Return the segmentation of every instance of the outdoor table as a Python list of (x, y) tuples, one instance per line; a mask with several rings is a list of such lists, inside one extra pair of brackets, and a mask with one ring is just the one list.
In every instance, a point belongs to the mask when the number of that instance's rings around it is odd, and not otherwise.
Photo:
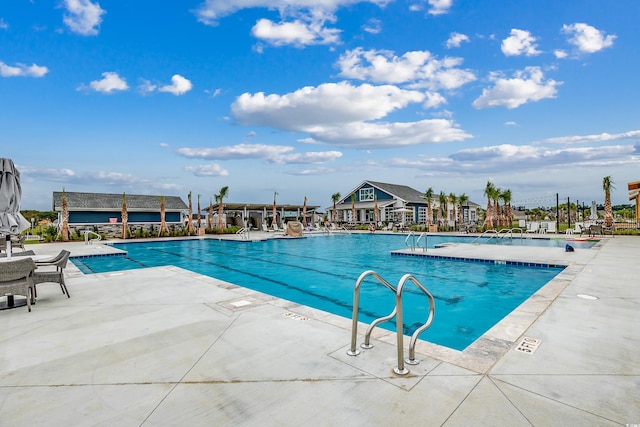
[[(8, 294), (0, 295), (0, 310), (10, 309), (27, 305), (27, 296)], [(2, 268), (2, 264), (20, 259), (24, 257), (30, 257), (35, 261), (49, 258), (51, 256), (35, 255), (30, 251), (26, 251), (31, 253), (22, 255), (20, 252), (12, 254), (11, 259), (5, 256), (0, 258), (0, 269)]]

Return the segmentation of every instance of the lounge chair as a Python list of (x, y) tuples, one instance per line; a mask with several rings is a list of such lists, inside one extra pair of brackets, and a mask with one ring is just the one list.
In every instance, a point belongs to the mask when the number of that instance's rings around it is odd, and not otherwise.
[(529, 222), (528, 225), (527, 230), (524, 232), (529, 233), (538, 233), (539, 229), (539, 223), (537, 222)]
[(32, 276), (36, 266), (32, 258), (28, 257), (21, 257), (13, 260), (0, 263), (0, 295), (11, 294), (8, 298), (12, 298), (14, 294), (23, 295), (27, 298), (27, 306), (29, 313), (31, 310), (31, 300), (33, 296), (29, 294), (34, 290)]
[(49, 282), (56, 283), (60, 285), (63, 294), (66, 294), (69, 299), (70, 297), (64, 278), (64, 269), (66, 266), (71, 252), (63, 249), (59, 254), (51, 259), (36, 262), (37, 269), (32, 273), (32, 302), (34, 302), (37, 297), (37, 290), (36, 285)]

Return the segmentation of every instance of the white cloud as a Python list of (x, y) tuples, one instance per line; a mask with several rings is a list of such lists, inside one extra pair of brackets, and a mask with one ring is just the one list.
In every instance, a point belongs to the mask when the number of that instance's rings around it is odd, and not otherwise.
[(327, 151), (323, 152), (314, 152), (298, 153), (284, 154), (268, 159), (271, 163), (282, 164), (322, 164), (336, 159), (342, 157), (342, 153), (338, 151)]
[(39, 66), (35, 64), (28, 66), (24, 64), (19, 63), (14, 66), (10, 66), (0, 61), (0, 76), (5, 77), (16, 77), (18, 76), (35, 77), (37, 78), (42, 77), (48, 73), (48, 68), (44, 66)]
[(282, 0), (205, 0), (194, 12), (199, 22), (209, 25), (216, 25), (219, 20), (224, 17), (235, 13), (242, 9), (257, 8), (262, 8), (280, 11), (281, 15), (299, 15), (302, 11), (315, 12), (319, 11), (328, 12), (332, 12), (339, 8), (348, 6), (359, 3), (370, 3), (383, 6), (393, 0)]
[[(101, 80), (92, 81), (89, 85), (89, 88), (97, 92), (105, 93), (109, 94), (115, 91), (124, 91), (129, 89), (129, 88), (125, 80), (120, 77), (117, 73), (113, 72), (102, 72), (103, 79)], [(86, 89), (86, 87), (81, 86), (77, 89), (81, 90)]]
[(191, 173), (195, 176), (201, 177), (222, 176), (228, 176), (229, 172), (217, 164), (213, 163), (212, 164), (193, 166), (187, 166), (183, 169), (187, 172)]
[(4, 19), (0, 18), (0, 29), (1, 29), (5, 30), (9, 28), (9, 24), (4, 21)]
[(345, 82), (323, 84), (317, 87), (306, 87), (285, 95), (266, 95), (262, 93), (251, 94), (247, 93), (240, 95), (232, 105), (232, 112), (239, 124), (265, 126), (288, 131), (308, 133), (309, 137), (306, 141), (332, 144), (336, 146), (381, 147), (389, 147), (465, 140), (471, 137), (449, 120), (428, 120), (404, 123), (368, 123), (382, 118), (394, 111), (405, 107), (412, 103), (424, 102), (428, 96), (421, 92), (405, 90), (390, 85), (376, 86), (369, 85), (353, 86)]
[(390, 85), (375, 86), (367, 84), (353, 86), (346, 82), (322, 84), (316, 87), (305, 87), (294, 92), (283, 95), (266, 95), (262, 92), (254, 94), (245, 93), (236, 98), (231, 108), (234, 116), (240, 124), (268, 126), (291, 131), (306, 131), (325, 124), (333, 125), (363, 120), (372, 120), (381, 118), (393, 111), (424, 100), (425, 95), (417, 91), (404, 90)]
[(455, 32), (454, 32), (452, 33), (451, 33), (449, 38), (446, 43), (446, 47), (448, 48), (459, 47), (461, 46), (462, 42), (469, 42), (469, 38), (467, 35)]
[(557, 165), (585, 166), (590, 164), (599, 165), (609, 161), (626, 158), (630, 162), (640, 164), (640, 156), (634, 156), (635, 148), (631, 145), (622, 145), (595, 147), (552, 149), (544, 147), (537, 147), (529, 145), (519, 146), (508, 144), (463, 150), (451, 155), (450, 158), (457, 162), (472, 163), (477, 167), (485, 167), (489, 170), (500, 164), (509, 164), (511, 170), (520, 169), (533, 169), (543, 167), (549, 167)]
[(290, 45), (301, 46), (315, 44), (327, 44), (336, 43), (339, 39), (340, 30), (327, 28), (323, 27), (324, 22), (312, 22), (310, 23), (299, 21), (275, 23), (267, 19), (260, 19), (252, 29), (252, 35), (275, 46)]
[(436, 15), (444, 14), (448, 13), (452, 5), (452, 0), (428, 0), (428, 4), (430, 5), (429, 14)]
[(615, 35), (609, 35), (605, 36), (603, 32), (590, 25), (583, 23), (577, 23), (569, 25), (563, 25), (562, 32), (570, 36), (568, 40), (570, 43), (577, 47), (580, 52), (587, 53), (594, 53), (611, 46), (616, 37)]
[(561, 49), (557, 49), (553, 51), (555, 57), (559, 59), (563, 59), (567, 57), (568, 56), (567, 52)]
[(635, 130), (622, 133), (613, 134), (605, 133), (590, 135), (584, 135), (559, 137), (551, 138), (541, 141), (542, 143), (557, 144), (570, 144), (593, 143), (610, 141), (634, 139), (640, 140), (640, 130)]
[(363, 30), (371, 34), (379, 34), (381, 31), (381, 22), (379, 19), (371, 18), (366, 25), (363, 26)]
[(287, 163), (308, 164), (314, 164), (323, 163), (334, 160), (342, 156), (341, 152), (336, 151), (293, 153), (295, 147), (287, 146), (270, 145), (260, 144), (240, 144), (232, 146), (225, 146), (213, 148), (181, 148), (176, 151), (183, 157), (192, 158), (197, 158), (211, 160), (262, 159), (270, 163), (283, 164)]
[(447, 99), (440, 94), (436, 92), (427, 92), (426, 95), (426, 99), (424, 103), (423, 104), (424, 108), (436, 108), (443, 104), (447, 103)]
[(442, 119), (432, 119), (412, 122), (371, 123), (361, 122), (348, 123), (341, 126), (329, 126), (319, 127), (309, 132), (314, 140), (340, 147), (375, 148), (392, 148), (458, 141), (462, 141), (471, 137), (471, 135), (456, 127), (454, 121)]
[(518, 126), (518, 124), (514, 121), (507, 121), (506, 123), (505, 121), (505, 126)]
[(472, 175), (483, 176), (488, 173), (492, 174), (502, 171), (510, 175), (510, 180), (516, 179), (512, 174), (516, 171), (520, 174), (526, 171), (535, 171), (543, 177), (542, 171), (552, 172), (560, 169), (594, 167), (640, 166), (640, 153), (637, 148), (632, 145), (620, 145), (597, 147), (551, 149), (544, 147), (536, 147), (529, 145), (517, 146), (509, 144), (461, 150), (446, 157), (391, 158), (380, 161), (367, 161), (368, 166), (384, 168), (414, 169), (422, 171), (430, 176), (465, 176)]
[(530, 32), (518, 29), (512, 29), (509, 36), (502, 41), (501, 48), (502, 52), (507, 56), (517, 56), (522, 55), (531, 56), (540, 54), (541, 52), (537, 50), (536, 38), (532, 36)]
[(67, 10), (63, 17), (63, 22), (74, 32), (83, 35), (98, 35), (98, 27), (102, 21), (102, 15), (107, 12), (101, 8), (98, 3), (93, 3), (89, 0), (64, 0), (63, 7)]
[(426, 87), (432, 90), (443, 89), (455, 89), (476, 79), (475, 75), (470, 71), (457, 68), (462, 62), (462, 58), (448, 57), (441, 60), (434, 57), (427, 51), (409, 51), (398, 57), (392, 51), (380, 50), (371, 50), (365, 51), (361, 47), (348, 51), (341, 55), (336, 64), (340, 71), (340, 75), (347, 78), (362, 80), (367, 80), (378, 83), (411, 83), (418, 84), (418, 87)]
[(178, 154), (188, 158), (198, 158), (212, 160), (262, 159), (272, 158), (294, 150), (292, 146), (283, 146), (259, 144), (239, 144), (232, 146), (224, 146), (213, 148), (181, 148), (177, 150)]
[(525, 70), (516, 72), (512, 79), (504, 78), (495, 74), (489, 78), (495, 83), (492, 87), (484, 89), (480, 97), (473, 101), (472, 106), (479, 109), (502, 106), (507, 108), (512, 109), (529, 102), (535, 102), (547, 98), (554, 98), (557, 93), (556, 87), (562, 83), (551, 79), (545, 81), (543, 73), (539, 67), (527, 67)]
[(160, 92), (167, 92), (177, 96), (184, 94), (192, 89), (192, 84), (189, 80), (178, 74), (174, 74), (171, 79), (172, 84), (163, 86), (157, 89)]

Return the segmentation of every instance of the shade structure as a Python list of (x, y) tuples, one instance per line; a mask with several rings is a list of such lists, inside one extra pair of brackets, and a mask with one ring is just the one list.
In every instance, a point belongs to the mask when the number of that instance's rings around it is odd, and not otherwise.
[(22, 193), (20, 181), (20, 174), (16, 168), (12, 160), (8, 158), (0, 158), (0, 232), (19, 233), (28, 228), (30, 224), (22, 215), (20, 212), (21, 199)]

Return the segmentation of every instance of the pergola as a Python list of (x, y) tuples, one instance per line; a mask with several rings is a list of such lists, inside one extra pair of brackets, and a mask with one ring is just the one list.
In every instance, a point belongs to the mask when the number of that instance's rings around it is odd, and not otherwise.
[[(267, 220), (273, 215), (274, 206), (273, 203), (263, 204), (241, 203), (225, 203), (221, 204), (228, 218), (240, 217), (244, 225), (247, 218), (260, 218), (260, 223), (266, 222), (271, 225), (272, 219)], [(287, 219), (297, 219), (301, 217), (305, 209), (305, 205), (281, 204), (276, 204), (275, 208), (280, 217), (280, 224)], [(310, 205), (306, 205), (306, 216), (309, 217), (315, 214), (315, 211), (321, 206)], [(218, 204), (214, 204), (212, 207), (214, 213), (218, 213)], [(210, 207), (205, 207), (205, 212)]]

